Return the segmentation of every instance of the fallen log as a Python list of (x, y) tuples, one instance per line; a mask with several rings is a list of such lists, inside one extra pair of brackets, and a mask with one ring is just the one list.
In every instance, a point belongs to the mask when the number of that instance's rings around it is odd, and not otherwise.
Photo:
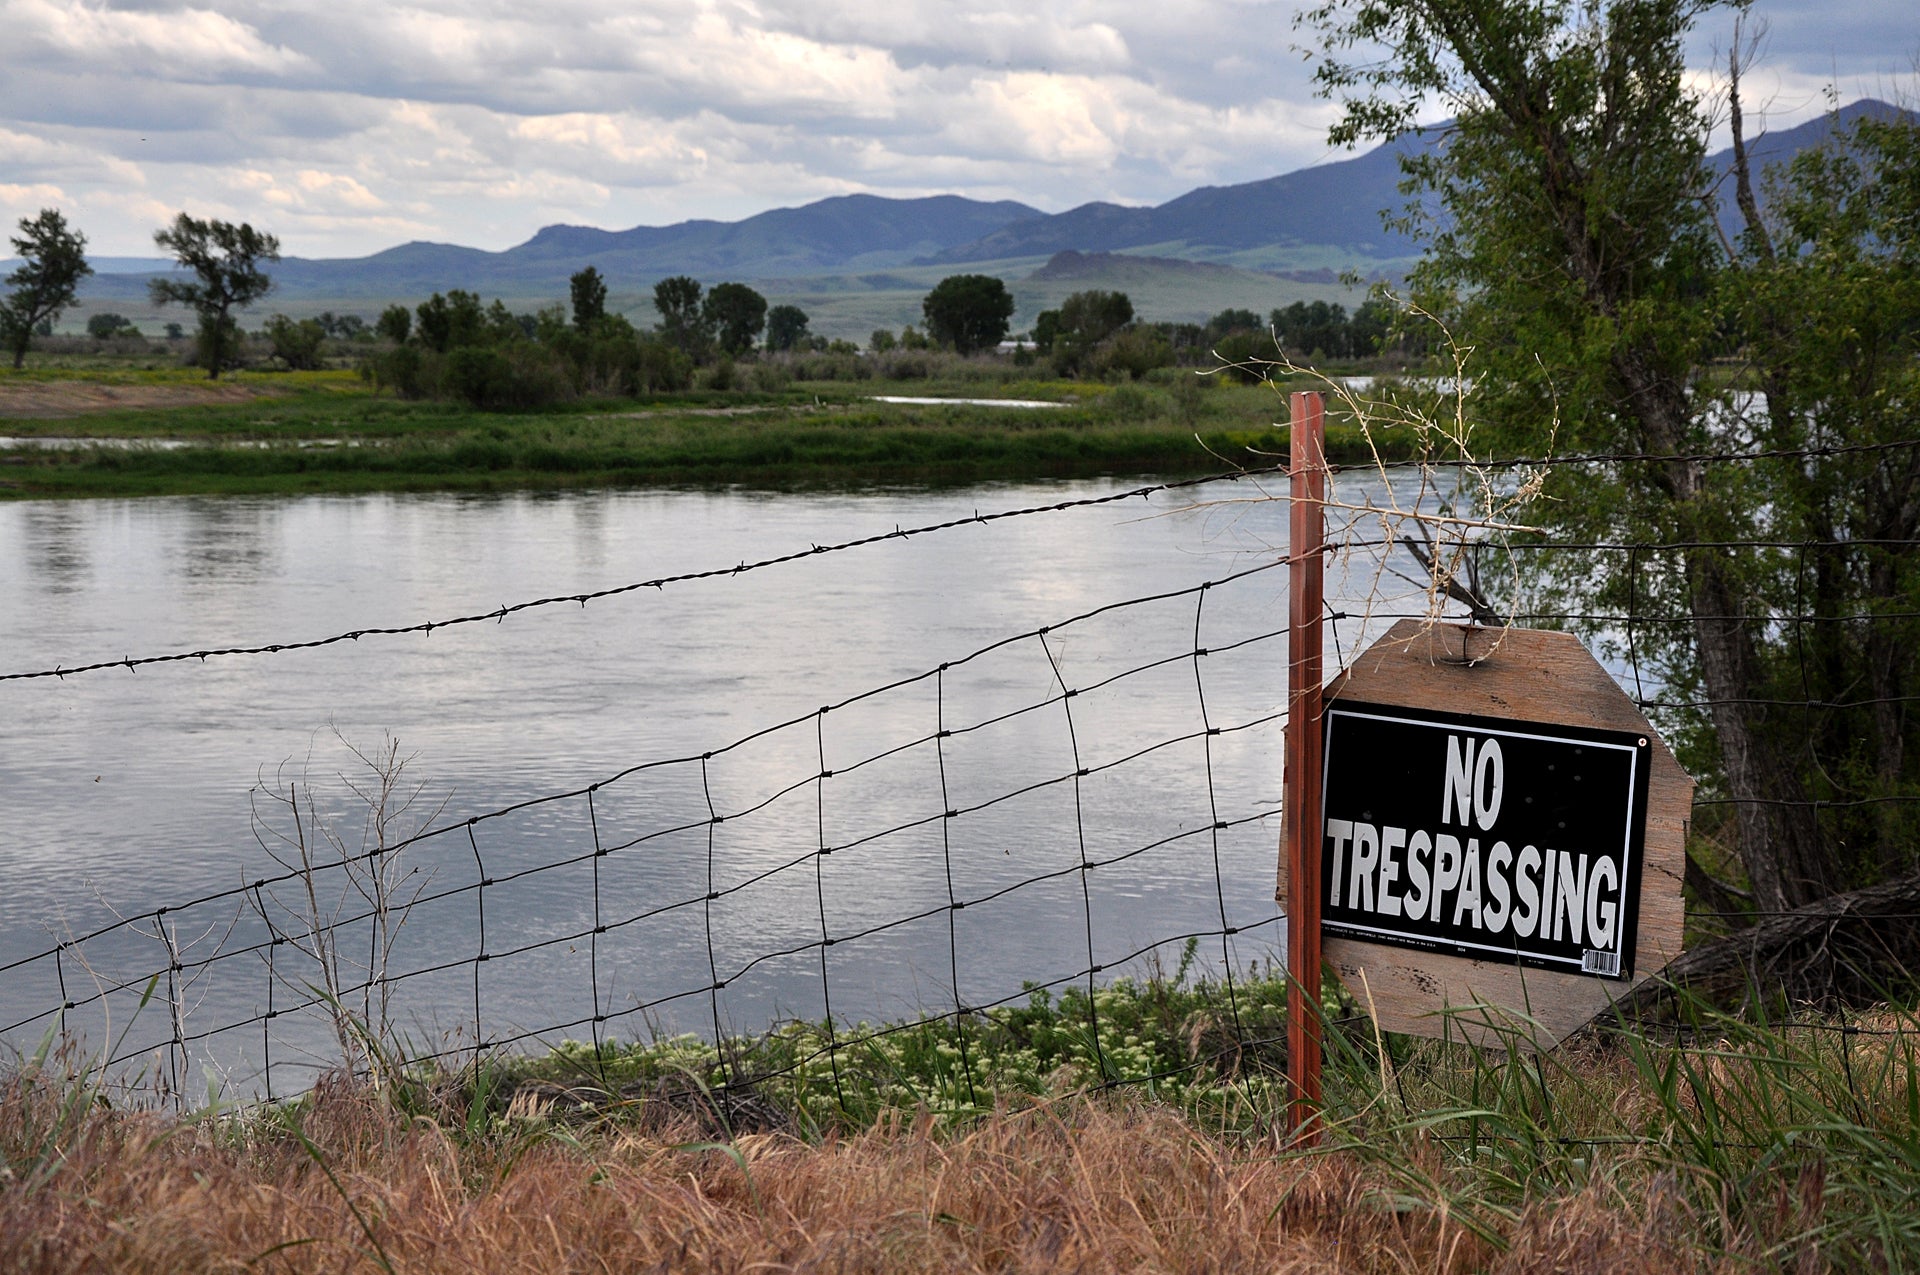
[(1632, 1022), (1670, 1022), (1688, 998), (1731, 1012), (1780, 1003), (1806, 1004), (1825, 1009), (1871, 1004), (1913, 989), (1920, 980), (1920, 870), (1886, 882), (1835, 895), (1791, 911), (1765, 916), (1749, 927), (1686, 952), (1620, 1002), (1607, 1018)]

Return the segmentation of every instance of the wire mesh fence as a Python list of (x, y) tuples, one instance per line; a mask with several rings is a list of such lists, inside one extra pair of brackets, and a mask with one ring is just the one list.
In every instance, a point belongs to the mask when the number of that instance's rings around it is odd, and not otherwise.
[[(1232, 1006), (1234, 971), (1263, 956), (1277, 921), (1270, 901), (1274, 803), (1259, 796), (1282, 715), (1271, 689), (1285, 624), (1267, 600), (1283, 563), (1269, 563), (1183, 589), (1113, 604), (1024, 633), (697, 754), (648, 760), (579, 788), (459, 818), (409, 836), (376, 835), (370, 849), (342, 839), (296, 780), (263, 807), (277, 868), (220, 892), (159, 907), (53, 943), (0, 969), (9, 1040), (56, 1028), (106, 1047), (108, 1069), (140, 1068), (168, 1094), (195, 1088), (204, 1070), (268, 1098), (304, 1089), (322, 1069), (367, 1056), (366, 1045), (402, 1048), (411, 1063), (458, 1065), (497, 1051), (697, 1033), (713, 1041), (790, 1020), (824, 1024), (827, 1061), (876, 1030), (851, 1016), (966, 1021), (1044, 989), (1085, 988), (1094, 1057), (1107, 1057), (1093, 992), (1107, 979), (1200, 940)], [(1253, 606), (1218, 606), (1236, 593)]]
[[(645, 759), (567, 790), (417, 824), (394, 754), (372, 758), (369, 843), (294, 778), (262, 794), (260, 828), (276, 862), (224, 890), (135, 910), (0, 965), (0, 1036), (19, 1047), (48, 1032), (71, 1034), (128, 1080), (177, 1097), (211, 1075), (229, 1092), (272, 1099), (300, 1091), (331, 1067), (378, 1068), (385, 1057), (456, 1069), (492, 1057), (690, 1037), (714, 1044), (793, 1027), (796, 1044), (772, 1063), (721, 1050), (718, 1087), (748, 1092), (787, 1071), (819, 1074), (840, 1099), (874, 1043), (944, 1022), (970, 1103), (991, 1080), (992, 1017), (1043, 996), (1070, 998), (1091, 1080), (1126, 1085), (1203, 1067), (1231, 1080), (1274, 1064), (1284, 1030), (1268, 993), (1248, 990), (1249, 971), (1268, 989), (1283, 924), (1271, 904), (1285, 713), (1284, 544), (1257, 566), (1065, 616), (700, 751)], [(1328, 506), (1333, 572), (1326, 632), (1334, 672), (1397, 618), (1574, 628), (1588, 638), (1643, 709), (1708, 765), (1714, 714), (1732, 708), (1767, 711), (1809, 739), (1844, 731), (1919, 699), (1902, 673), (1876, 684), (1815, 676), (1841, 632), (1855, 645), (1913, 637), (1911, 587), (1842, 604), (1810, 583), (1837, 563), (1913, 555), (1911, 537), (1569, 540), (1501, 519), (1498, 503), (1533, 471), (1676, 463), (1732, 467), (1812, 461), (1858, 448), (1665, 457), (1613, 455), (1473, 462), (1474, 473), (1502, 475), (1476, 495), (1442, 481), (1466, 463), (1442, 460), (1380, 475), (1385, 486)], [(1818, 773), (1798, 791), (1752, 792), (1707, 782), (1696, 799), (1695, 845), (1703, 859), (1731, 864), (1735, 806), (1790, 805), (1835, 839), (1899, 838), (1920, 791), (1871, 767)], [(1103, 1013), (1103, 990), (1171, 967), (1209, 983), (1215, 1010), (1182, 1058), (1153, 1055)], [(1773, 662), (1748, 696), (1714, 696), (1684, 656), (1702, 623), (1751, 625)], [(1725, 617), (1684, 603), (1671, 586), (1702, 551), (1763, 559), (1777, 588)], [(447, 624), (441, 621), (292, 641), (90, 661), (3, 675), (46, 683), (81, 672), (294, 651)], [(1778, 912), (1717, 881), (1694, 915), (1743, 926)], [(980, 523), (980, 515), (765, 559), (767, 563)], [(1165, 485), (989, 516), (1027, 516), (1172, 489)], [(466, 624), (616, 589), (459, 616)]]

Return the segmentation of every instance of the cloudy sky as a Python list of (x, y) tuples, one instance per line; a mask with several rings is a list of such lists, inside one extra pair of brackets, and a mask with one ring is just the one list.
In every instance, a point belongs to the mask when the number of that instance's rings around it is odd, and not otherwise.
[[(846, 192), (1013, 197), (1054, 212), (1091, 199), (1155, 204), (1199, 185), (1249, 181), (1324, 160), (1329, 107), (1313, 98), (1292, 5), (1226, 0), (582, 0), (328, 0), (0, 0), (0, 217), (8, 224), (47, 205), (63, 208), (100, 255), (151, 255), (151, 231), (179, 210), (249, 222), (278, 233), (290, 255), (354, 256), (414, 238), (504, 248), (557, 221), (621, 228), (701, 217), (730, 218)], [(1910, 0), (1755, 0), (1771, 36), (1750, 87), (1779, 127), (1820, 112), (1830, 82), (1845, 100), (1911, 91), (1920, 47), (1920, 8)], [(1704, 71), (1733, 33), (1730, 12), (1701, 33), (1696, 59)]]

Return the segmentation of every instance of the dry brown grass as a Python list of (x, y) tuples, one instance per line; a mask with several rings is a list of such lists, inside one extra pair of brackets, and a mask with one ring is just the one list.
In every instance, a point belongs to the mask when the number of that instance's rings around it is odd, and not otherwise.
[[(1443, 1206), (1404, 1194), (1404, 1178), (1350, 1153), (1306, 1157), (1201, 1134), (1177, 1112), (1142, 1101), (1075, 1098), (1004, 1111), (963, 1131), (938, 1132), (928, 1120), (895, 1116), (862, 1133), (811, 1144), (782, 1135), (749, 1135), (729, 1144), (700, 1143), (693, 1132), (515, 1122), (473, 1139), (424, 1119), (405, 1120), (363, 1092), (325, 1089), (304, 1112), (298, 1135), (276, 1120), (186, 1122), (98, 1110), (69, 1124), (55, 1168), (41, 1178), (15, 1171), (0, 1182), (0, 1271), (447, 1271), (1065, 1271), (1640, 1272), (1711, 1268), (1688, 1251), (1689, 1226), (1676, 1196), (1632, 1199), (1600, 1186), (1532, 1205), (1513, 1223), (1504, 1254), (1462, 1228)], [(55, 1120), (54, 1096), (16, 1084), (0, 1100), (0, 1149), (18, 1166)]]

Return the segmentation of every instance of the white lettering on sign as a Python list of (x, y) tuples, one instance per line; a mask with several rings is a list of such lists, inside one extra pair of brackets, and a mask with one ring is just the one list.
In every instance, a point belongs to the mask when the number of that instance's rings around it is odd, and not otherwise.
[(1499, 721), (1427, 710), (1338, 703), (1329, 710), (1323, 800), (1322, 923), (1331, 932), (1356, 938), (1594, 973), (1608, 966), (1594, 951), (1619, 957), (1609, 977), (1630, 977), (1645, 803), (1644, 737), (1597, 729)]
[(1470, 813), (1474, 825), (1483, 830), (1491, 829), (1498, 817), (1504, 793), (1505, 765), (1499, 741), (1491, 738), (1480, 741), (1449, 734), (1445, 762), (1441, 822), (1467, 825)]
[[(1327, 825), (1334, 889), (1345, 887), (1344, 907), (1384, 917), (1424, 916), (1496, 934), (1511, 933), (1604, 947), (1612, 941), (1619, 911), (1613, 897), (1622, 876), (1615, 857), (1522, 846), (1517, 853), (1504, 839), (1483, 847), (1480, 837), (1461, 839), (1448, 833), (1329, 818)], [(1397, 888), (1404, 872), (1407, 889)]]

